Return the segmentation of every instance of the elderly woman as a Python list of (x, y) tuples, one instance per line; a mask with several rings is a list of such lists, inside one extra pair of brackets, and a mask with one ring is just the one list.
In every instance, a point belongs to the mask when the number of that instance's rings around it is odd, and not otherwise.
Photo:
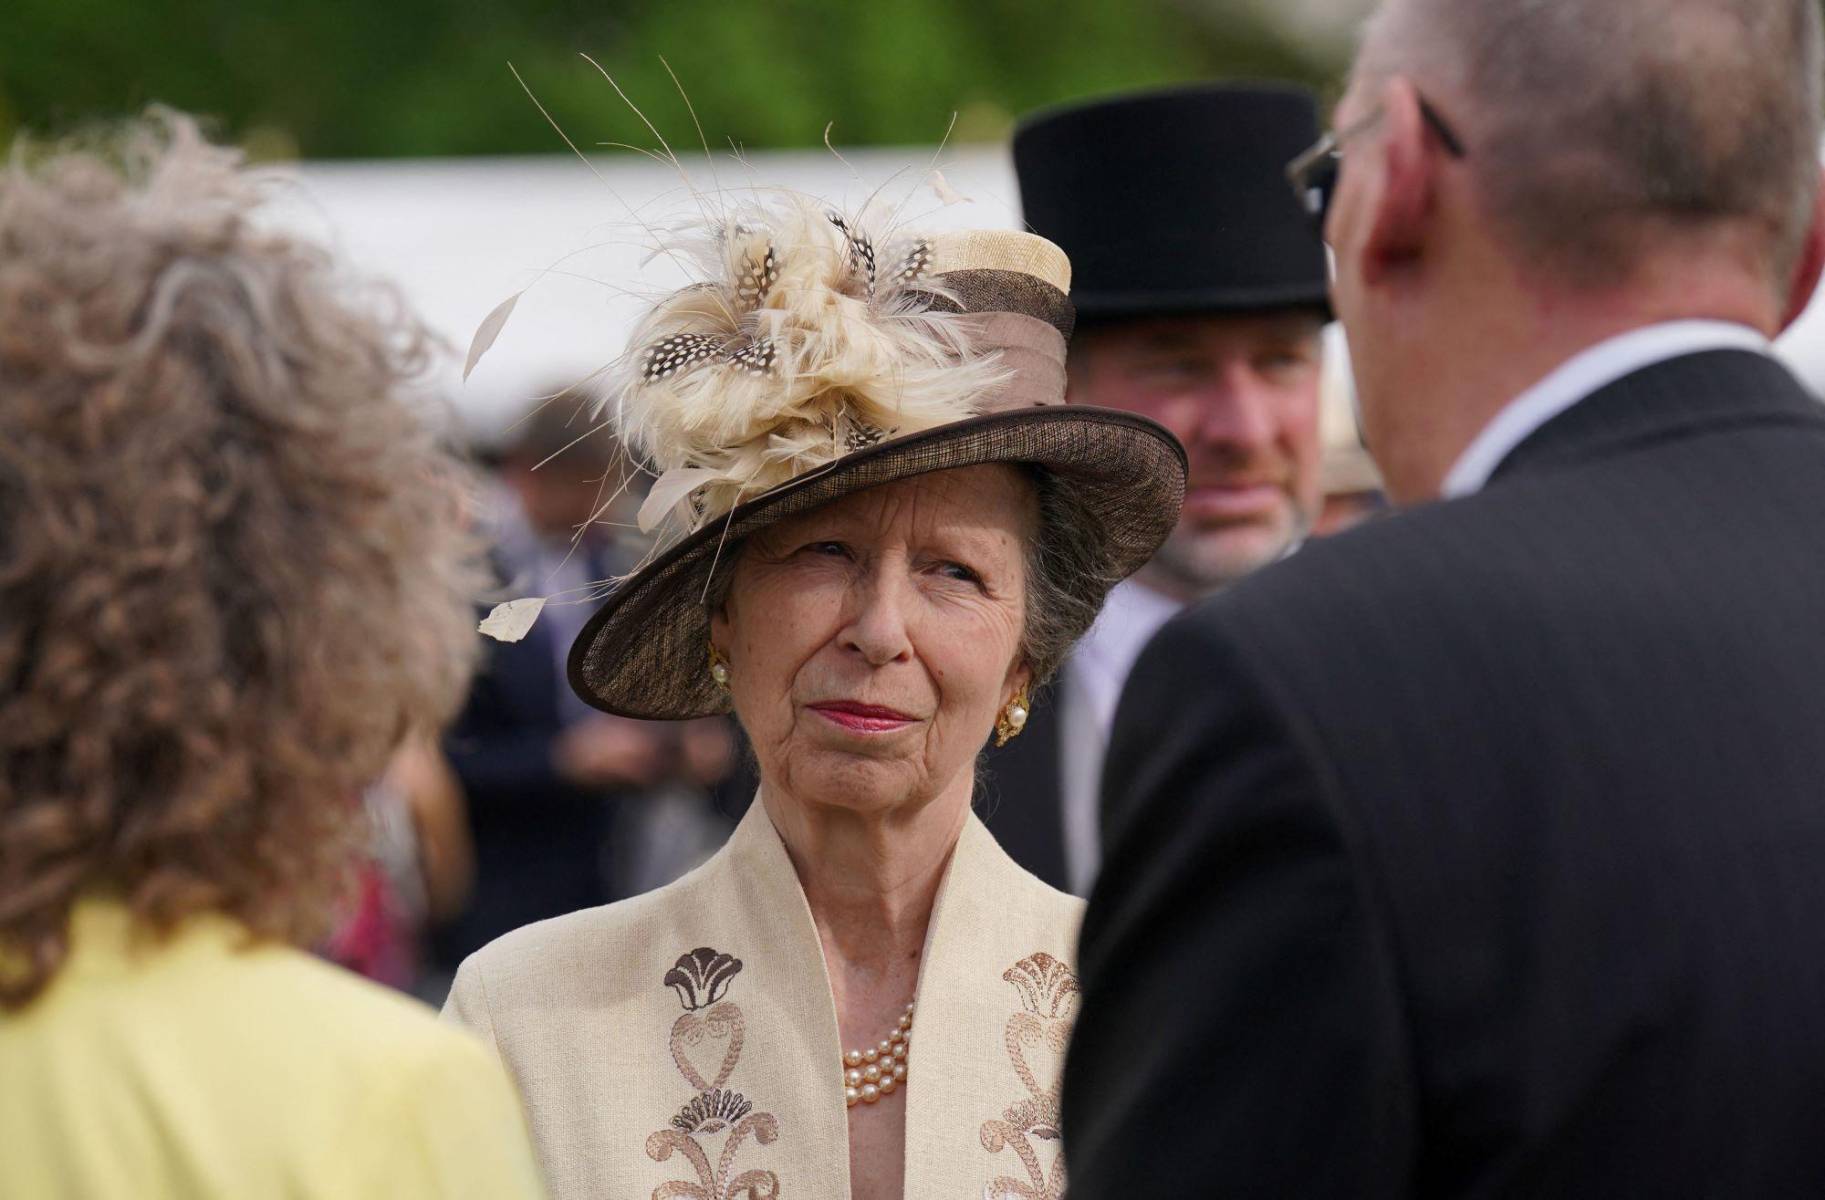
[(421, 1005), (334, 968), (300, 949), (324, 932), (351, 868), (362, 786), (380, 774), (405, 729), (432, 726), (459, 700), (471, 652), (469, 544), (452, 461), (407, 393), (422, 333), (393, 307), (363, 303), (319, 249), (266, 227), (256, 182), (180, 117), (130, 127), (101, 154), (22, 148), (0, 172), (0, 1196), (52, 1200), (538, 1196), (542, 1190), (517, 1103), (497, 1061)]
[(722, 853), (689, 877), (647, 896), (529, 927), (497, 941), (464, 963), (447, 1010), (491, 1039), (523, 1090), (547, 1181), (558, 1197), (769, 1198), (1060, 1196), (1064, 1182), (1057, 1127), (1059, 1068), (1075, 1007), (1074, 945), (1081, 904), (1020, 870), (971, 812), (976, 760), (987, 739), (1018, 736), (1036, 690), (1096, 615), (1107, 589), (1146, 560), (1174, 524), (1183, 488), (1183, 452), (1159, 426), (1126, 414), (1062, 406), (1069, 264), (1053, 245), (1026, 234), (978, 233), (876, 243), (855, 223), (794, 197), (718, 222), (693, 244), (700, 281), (661, 303), (640, 331), (611, 392), (619, 430), (660, 472), (642, 520), (674, 522), (683, 534), (618, 589), (588, 624), (570, 654), (571, 684), (594, 706), (631, 717), (681, 719), (734, 710), (759, 762), (760, 796)]

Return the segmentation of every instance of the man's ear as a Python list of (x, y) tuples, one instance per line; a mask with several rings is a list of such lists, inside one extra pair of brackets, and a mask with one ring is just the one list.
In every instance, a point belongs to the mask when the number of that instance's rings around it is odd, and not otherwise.
[(1792, 326), (1809, 306), (1825, 270), (1825, 185), (1822, 185), (1815, 199), (1812, 218), (1803, 243), (1800, 258), (1791, 281), (1781, 325), (1783, 331)]
[[(1396, 76), (1383, 87), (1381, 129), (1366, 134), (1355, 154), (1368, 159), (1364, 217), (1366, 232), (1361, 245), (1363, 279), (1371, 286), (1410, 266), (1421, 257), (1431, 234), (1438, 166), (1443, 150), (1430, 142), (1418, 92), (1409, 80)], [(1351, 148), (1345, 146), (1345, 175), (1350, 171)]]

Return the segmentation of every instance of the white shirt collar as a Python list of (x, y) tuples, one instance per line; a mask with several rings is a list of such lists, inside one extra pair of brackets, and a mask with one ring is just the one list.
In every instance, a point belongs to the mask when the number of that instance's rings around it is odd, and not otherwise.
[(1649, 366), (1694, 353), (1732, 348), (1769, 354), (1772, 344), (1758, 331), (1747, 326), (1716, 320), (1682, 320), (1643, 327), (1607, 340), (1580, 352), (1504, 407), (1463, 452), (1446, 477), (1441, 492), (1446, 499), (1468, 496), (1481, 490), (1511, 452), (1546, 423), (1604, 387)]
[(1122, 690), (1141, 652), (1157, 631), (1182, 609), (1179, 603), (1131, 579), (1114, 587), (1094, 625), (1074, 649), (1054, 693), (1060, 719), (1060, 799), (1067, 878), (1073, 893), (1086, 895), (1100, 861), (1099, 807), (1098, 796), (1105, 750)]
[(1113, 588), (1100, 615), (1073, 652), (1071, 666), (1081, 674), (1098, 726), (1106, 734), (1113, 724), (1115, 710), (1128, 675), (1151, 637), (1184, 607), (1180, 603), (1130, 579)]

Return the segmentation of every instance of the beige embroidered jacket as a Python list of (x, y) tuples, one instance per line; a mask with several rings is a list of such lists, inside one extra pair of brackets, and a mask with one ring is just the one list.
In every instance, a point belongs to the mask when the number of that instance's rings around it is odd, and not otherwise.
[[(763, 807), (756, 802), (723, 851), (691, 875), (646, 896), (526, 927), (489, 945), (463, 963), (444, 1013), (488, 1038), (519, 1085), (547, 1181), (556, 1200), (849, 1200), (847, 1121), (838, 1027), (818, 936), (787, 853)], [(1083, 902), (1053, 890), (1015, 865), (972, 814), (939, 891), (922, 962), (906, 1092), (906, 1200), (1057, 1198), (1065, 1191), (1058, 1130), (1059, 1074), (1076, 1004), (1075, 945)]]

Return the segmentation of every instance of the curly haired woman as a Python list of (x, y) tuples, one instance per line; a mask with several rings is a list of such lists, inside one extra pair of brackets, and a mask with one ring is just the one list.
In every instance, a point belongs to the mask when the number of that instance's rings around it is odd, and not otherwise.
[(20, 152), (0, 172), (0, 1147), (0, 1195), (37, 1197), (530, 1196), (540, 1189), (512, 1088), (484, 1048), (403, 1000), (292, 949), (319, 934), (350, 860), (361, 784), (378, 773), (405, 730), (442, 720), (458, 697), (472, 650), (460, 476), (405, 393), (422, 338), (409, 319), (348, 289), (322, 252), (257, 223), (257, 189), (229, 152), (209, 146), (186, 119), (165, 113), (92, 151)]

